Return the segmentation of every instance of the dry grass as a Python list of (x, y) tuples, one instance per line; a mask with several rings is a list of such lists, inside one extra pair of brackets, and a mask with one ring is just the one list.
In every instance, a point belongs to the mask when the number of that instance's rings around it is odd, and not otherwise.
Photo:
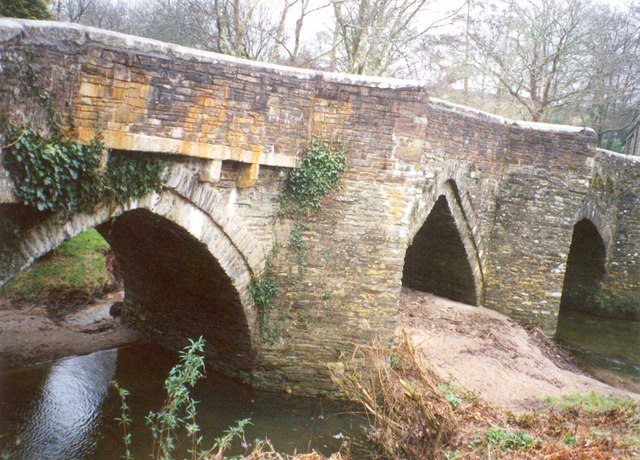
[[(333, 377), (335, 382), (348, 398), (362, 405), (371, 419), (373, 428), (369, 434), (369, 440), (376, 447), (378, 456), (393, 458), (433, 458), (439, 455), (457, 431), (457, 423), (451, 406), (442, 390), (438, 388), (439, 380), (431, 368), (424, 363), (421, 355), (405, 333), (404, 338), (392, 352), (373, 346), (357, 346), (351, 361), (345, 372), (338, 375), (334, 372)], [(367, 370), (373, 363), (373, 373)], [(366, 362), (367, 367), (361, 365)]]

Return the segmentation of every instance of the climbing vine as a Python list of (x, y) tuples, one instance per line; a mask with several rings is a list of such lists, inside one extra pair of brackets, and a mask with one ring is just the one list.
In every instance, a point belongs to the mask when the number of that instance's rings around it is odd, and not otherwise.
[(164, 160), (122, 155), (110, 155), (104, 167), (103, 160), (107, 154), (100, 132), (89, 145), (84, 145), (57, 129), (53, 129), (53, 135), (48, 138), (32, 127), (24, 127), (18, 128), (10, 126), (6, 128), (7, 147), (3, 162), (14, 182), (19, 196), (24, 205), (42, 212), (51, 212), (67, 216), (77, 211), (90, 212), (99, 204), (116, 203), (120, 204), (134, 198), (138, 198), (160, 187), (165, 166)]
[(320, 208), (322, 199), (327, 195), (330, 190), (336, 186), (346, 168), (346, 149), (341, 143), (332, 143), (325, 139), (313, 137), (301, 160), (300, 166), (289, 171), (281, 198), (281, 204), (285, 213), (293, 210), (304, 213), (311, 211), (316, 211)]
[[(293, 220), (288, 242), (285, 246), (287, 256), (292, 258), (293, 265), (298, 267), (291, 279), (294, 283), (300, 283), (306, 275), (307, 245), (304, 240), (305, 233), (310, 227), (303, 221), (313, 212), (319, 212), (323, 199), (338, 183), (347, 165), (346, 147), (339, 143), (332, 143), (323, 138), (313, 137), (302, 157), (299, 167), (289, 170), (280, 198), (281, 217), (287, 217)], [(276, 325), (267, 323), (268, 313), (277, 297), (279, 288), (279, 277), (273, 270), (272, 266), (277, 250), (269, 256), (267, 267), (262, 275), (253, 279), (250, 285), (250, 292), (252, 299), (258, 310), (261, 329), (266, 340), (276, 340), (278, 331)], [(308, 323), (308, 311), (304, 308), (299, 308), (300, 324)]]

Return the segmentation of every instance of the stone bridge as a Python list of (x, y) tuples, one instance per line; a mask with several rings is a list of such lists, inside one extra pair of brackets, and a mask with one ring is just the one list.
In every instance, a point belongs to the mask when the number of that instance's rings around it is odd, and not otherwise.
[[(66, 223), (54, 218), (36, 218), (1, 274), (0, 286), (63, 241), (95, 226), (111, 245), (123, 269), (129, 318), (168, 343), (183, 343), (186, 336), (205, 335), (213, 361), (266, 387), (310, 393), (331, 391), (328, 368), (340, 366), (352, 343), (387, 342), (393, 338), (402, 285), (472, 304), (487, 306), (519, 319), (535, 319), (553, 332), (561, 306), (600, 305), (595, 288), (631, 317), (640, 315), (640, 159), (597, 149), (597, 136), (591, 129), (513, 121), (430, 98), (420, 82), (339, 75), (251, 62), (140, 38), (66, 24), (0, 19), (0, 113), (5, 121), (46, 126), (42, 97), (52, 95), (59, 114), (71, 113), (83, 143), (93, 139), (99, 119), (112, 155), (133, 151), (171, 159), (171, 172), (162, 190), (123, 206), (102, 208), (90, 215), (73, 215)], [(349, 148), (348, 167), (339, 189), (324, 200), (321, 210), (305, 219), (305, 260), (294, 257), (288, 249), (293, 222), (279, 215), (279, 195), (288, 168), (295, 167), (303, 149), (314, 134), (340, 141)], [(269, 257), (278, 275), (280, 294), (274, 308), (259, 316), (248, 291), (252, 277), (260, 276)], [(0, 215), (6, 221), (24, 211), (5, 172), (0, 171)]]

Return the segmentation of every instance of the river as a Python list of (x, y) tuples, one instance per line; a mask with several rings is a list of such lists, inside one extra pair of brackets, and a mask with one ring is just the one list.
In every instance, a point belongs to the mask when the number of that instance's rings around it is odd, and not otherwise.
[[(96, 352), (88, 355), (71, 357), (2, 374), (0, 378), (0, 446), (11, 449), (15, 459), (117, 459), (122, 457), (122, 430), (115, 419), (119, 414), (120, 401), (109, 384), (114, 379), (131, 392), (129, 402), (133, 415), (132, 433), (134, 458), (148, 458), (151, 442), (150, 430), (145, 426), (144, 417), (150, 410), (158, 411), (164, 398), (163, 381), (169, 370), (177, 361), (176, 355), (155, 345), (139, 343), (124, 347)], [(344, 404), (318, 399), (296, 397), (255, 390), (215, 374), (210, 374), (196, 386), (192, 394), (199, 401), (198, 420), (207, 445), (239, 419), (250, 418), (253, 424), (246, 428), (246, 441), (250, 444), (256, 439), (269, 438), (277, 450), (289, 453), (304, 452), (315, 449), (326, 454), (339, 450), (343, 435), (358, 433), (364, 420), (350, 415)], [(234, 453), (244, 452), (237, 441)]]
[(555, 339), (573, 358), (580, 367), (595, 377), (611, 385), (640, 393), (640, 322), (627, 321), (603, 318), (576, 311), (562, 311), (559, 319)]

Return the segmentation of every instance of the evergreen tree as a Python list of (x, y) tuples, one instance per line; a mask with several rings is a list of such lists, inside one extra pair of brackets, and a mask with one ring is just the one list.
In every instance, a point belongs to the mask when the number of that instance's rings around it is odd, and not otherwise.
[(50, 15), (47, 2), (44, 0), (3, 0), (0, 3), (0, 17), (9, 17), (31, 19), (49, 19)]

